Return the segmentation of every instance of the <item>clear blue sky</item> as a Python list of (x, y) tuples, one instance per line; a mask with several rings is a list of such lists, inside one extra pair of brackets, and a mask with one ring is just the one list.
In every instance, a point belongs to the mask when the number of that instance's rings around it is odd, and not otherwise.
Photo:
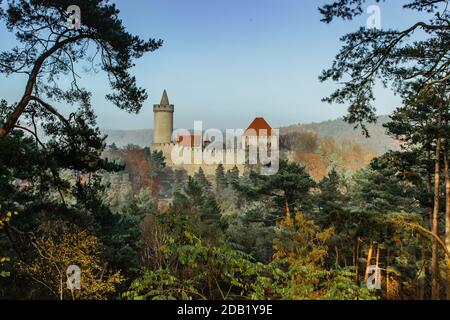
[[(151, 128), (153, 120), (152, 105), (159, 102), (163, 89), (167, 89), (171, 103), (175, 104), (175, 127), (192, 128), (194, 120), (203, 120), (206, 127), (227, 128), (245, 127), (255, 116), (264, 116), (273, 127), (333, 119), (345, 114), (346, 106), (332, 106), (321, 102), (321, 98), (331, 92), (335, 86), (331, 83), (320, 84), (318, 77), (322, 69), (330, 65), (340, 46), (339, 37), (366, 24), (367, 14), (352, 22), (335, 22), (330, 25), (321, 23), (317, 7), (332, 0), (120, 0), (116, 0), (122, 18), (129, 31), (145, 38), (151, 37), (164, 39), (164, 46), (156, 52), (148, 54), (138, 61), (134, 72), (140, 85), (148, 90), (150, 96), (140, 114), (131, 115), (112, 106), (103, 97), (109, 90), (104, 75), (84, 76), (81, 84), (92, 91), (99, 126), (104, 128), (125, 129)], [(408, 25), (412, 18), (399, 9), (399, 2), (389, 0), (389, 5), (381, 4), (382, 27), (400, 27)], [(17, 101), (23, 91), (24, 79), (20, 77), (6, 79), (0, 77), (0, 97), (12, 101)], [(379, 88), (376, 103), (379, 114), (389, 113), (400, 101), (388, 91)], [(12, 36), (0, 29), (1, 49), (6, 49), (14, 43)]]

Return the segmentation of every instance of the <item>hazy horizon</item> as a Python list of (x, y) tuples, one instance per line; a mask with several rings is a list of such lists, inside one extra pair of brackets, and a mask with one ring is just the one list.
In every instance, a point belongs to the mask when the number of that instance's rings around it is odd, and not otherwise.
[[(342, 116), (339, 117), (321, 120), (321, 121), (298, 122), (292, 123), (287, 123), (277, 126), (272, 126), (268, 120), (270, 126), (277, 129), (297, 125), (311, 125), (337, 121), (344, 121)], [(151, 123), (149, 127), (135, 128), (126, 128), (120, 129), (100, 126), (99, 128), (102, 130), (121, 131), (138, 131), (153, 130), (153, 123)], [(249, 121), (248, 125), (241, 128), (234, 128), (236, 127), (231, 128), (223, 127), (217, 128), (208, 126), (203, 129), (212, 129), (212, 128), (221, 130), (232, 129), (246, 129), (254, 119), (254, 118), (248, 120)], [(193, 128), (193, 123), (188, 127), (174, 127), (174, 129), (180, 129), (180, 128), (189, 130)], [(378, 118), (383, 117), (389, 117), (389, 114), (378, 114), (377, 116)]]

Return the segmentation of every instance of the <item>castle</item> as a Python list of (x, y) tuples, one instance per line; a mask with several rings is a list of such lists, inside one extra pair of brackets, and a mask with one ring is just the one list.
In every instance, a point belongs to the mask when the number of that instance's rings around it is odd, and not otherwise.
[[(157, 151), (161, 151), (165, 157), (167, 165), (176, 169), (181, 169), (186, 170), (188, 174), (192, 175), (201, 168), (204, 170), (206, 175), (213, 175), (217, 167), (217, 164), (190, 164), (176, 165), (172, 160), (172, 151), (174, 147), (178, 145), (196, 150), (200, 150), (208, 145), (209, 142), (206, 136), (204, 140), (202, 136), (188, 134), (190, 135), (181, 135), (173, 138), (174, 127), (173, 122), (175, 109), (174, 105), (170, 104), (167, 92), (168, 91), (164, 90), (160, 104), (153, 105), (154, 121), (153, 143), (150, 150)], [(255, 118), (244, 133), (245, 138), (264, 135), (272, 136), (273, 130), (264, 118)], [(244, 164), (233, 165), (235, 164), (224, 164), (225, 170), (230, 170), (236, 165), (241, 173), (244, 171)]]

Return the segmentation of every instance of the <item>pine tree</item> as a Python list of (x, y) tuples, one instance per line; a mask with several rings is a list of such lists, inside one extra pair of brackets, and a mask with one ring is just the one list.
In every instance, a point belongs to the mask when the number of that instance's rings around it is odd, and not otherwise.
[(218, 194), (224, 191), (224, 190), (227, 186), (227, 181), (224, 168), (222, 164), (221, 165), (220, 163), (216, 169), (215, 175), (216, 189), (216, 193)]
[(158, 198), (161, 192), (161, 181), (163, 177), (166, 166), (165, 158), (162, 151), (154, 151), (150, 152), (147, 148), (143, 151), (147, 154), (148, 174), (151, 180), (151, 185), (152, 193), (153, 197)]
[(321, 221), (323, 225), (328, 226), (337, 226), (341, 224), (343, 219), (345, 219), (343, 209), (347, 199), (342, 192), (342, 182), (340, 177), (336, 170), (332, 169), (329, 173), (328, 176), (323, 178), (318, 185), (320, 192), (317, 198), (317, 204), (319, 211)]
[[(365, 121), (376, 122), (376, 111), (372, 103), (375, 97), (373, 89), (380, 80), (385, 86), (390, 86), (397, 92), (404, 95), (408, 95), (408, 88), (411, 82), (418, 82), (424, 87), (431, 87), (437, 84), (443, 84), (448, 81), (450, 70), (448, 63), (448, 22), (450, 14), (447, 10), (439, 10), (446, 7), (447, 1), (443, 0), (430, 1), (426, 0), (402, 0), (403, 10), (412, 10), (417, 13), (413, 22), (400, 30), (363, 27), (342, 37), (343, 45), (330, 68), (323, 71), (320, 80), (325, 81), (330, 80), (339, 83), (339, 88), (323, 100), (332, 103), (348, 104), (348, 114), (344, 119), (350, 123), (360, 125), (365, 133), (369, 134)], [(337, 19), (352, 20), (365, 13), (366, 0), (336, 0), (329, 4), (323, 5), (320, 9), (323, 22), (330, 23)], [(420, 32), (425, 36), (418, 38), (411, 35)]]
[(211, 189), (212, 185), (211, 183), (206, 176), (202, 168), (200, 166), (200, 169), (195, 173), (193, 178), (196, 183), (198, 183), (199, 186), (203, 192), (208, 193)]
[(226, 175), (227, 183), (231, 185), (235, 183), (239, 180), (239, 177), (240, 173), (238, 168), (236, 167), (238, 166), (234, 166), (233, 169), (227, 171)]
[(348, 212), (344, 209), (349, 199), (345, 193), (344, 182), (335, 169), (333, 169), (329, 172), (328, 176), (323, 178), (318, 185), (320, 192), (316, 197), (316, 203), (319, 211), (317, 217), (314, 218), (323, 228), (334, 228), (335, 232), (330, 238), (330, 247), (334, 250), (330, 250), (329, 254), (327, 258), (330, 262), (330, 265), (340, 265), (340, 259), (353, 253), (348, 249), (352, 247), (347, 241), (349, 227)]
[[(443, 174), (446, 181), (446, 223), (449, 229), (445, 236), (446, 242), (450, 244), (450, 177), (448, 171), (447, 151), (450, 147), (446, 138), (450, 134), (448, 106), (448, 101), (446, 97), (445, 86), (422, 88), (420, 83), (411, 85), (411, 92), (404, 101), (404, 106), (396, 110), (393, 114), (391, 122), (386, 124), (389, 134), (401, 141), (403, 149), (416, 155), (418, 159), (428, 159), (424, 161), (421, 170), (428, 179), (425, 184), (427, 188), (425, 194), (428, 194), (430, 198), (427, 204), (431, 212), (430, 230), (437, 238), (433, 238), (432, 249), (432, 299), (439, 299), (439, 244), (437, 240), (440, 236), (440, 230), (441, 182)], [(450, 256), (447, 260), (448, 266), (448, 291), (450, 296)], [(416, 159), (411, 163), (405, 163), (405, 167), (412, 167)], [(435, 176), (432, 182), (431, 176)]]
[[(107, 74), (112, 92), (105, 97), (119, 108), (132, 112), (138, 112), (147, 97), (146, 91), (138, 86), (135, 78), (129, 73), (136, 59), (146, 53), (158, 49), (162, 44), (161, 40), (150, 39), (146, 41), (127, 32), (120, 19), (115, 5), (106, 1), (88, 0), (76, 2), (83, 14), (82, 23), (76, 31), (68, 26), (67, 21), (71, 14), (67, 12), (68, 2), (63, 0), (37, 1), (20, 0), (7, 2), (7, 10), (0, 12), (0, 19), (17, 38), (17, 47), (0, 53), (0, 72), (8, 76), (23, 73), (28, 74), (23, 94), (11, 108), (10, 112), (1, 114), (0, 123), (0, 138), (9, 135), (14, 128), (23, 128), (18, 122), (20, 118), (24, 118), (24, 113), (33, 110), (34, 117), (42, 119), (53, 118), (67, 129), (73, 127), (72, 120), (64, 117), (53, 104), (52, 100), (67, 106), (77, 103), (84, 105), (90, 100), (90, 93), (82, 89), (78, 84), (79, 73), (76, 69), (82, 61), (101, 65), (101, 69)], [(72, 84), (65, 88), (53, 80), (64, 75), (68, 75)], [(98, 54), (93, 57), (88, 49), (91, 45), (95, 46)]]

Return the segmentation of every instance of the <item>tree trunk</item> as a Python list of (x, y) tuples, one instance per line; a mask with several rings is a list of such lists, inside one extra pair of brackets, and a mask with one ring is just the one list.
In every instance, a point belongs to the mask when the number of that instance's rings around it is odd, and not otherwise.
[[(440, 199), (440, 174), (441, 166), (440, 168), (441, 142), (441, 138), (438, 136), (436, 144), (435, 174), (435, 178), (433, 215), (432, 226), (432, 231), (435, 235), (439, 237), (439, 221)], [(433, 239), (432, 246), (432, 259), (431, 263), (432, 275), (432, 300), (439, 300), (439, 262), (438, 243), (436, 239)], [(440, 127), (440, 120), (439, 125)]]
[(337, 246), (335, 246), (335, 256), (336, 254), (335, 260), (335, 264), (336, 268), (339, 268), (339, 250)]
[(28, 105), (32, 97), (33, 91), (35, 88), (36, 80), (38, 76), (41, 71), (42, 66), (48, 58), (68, 44), (77, 42), (79, 40), (86, 38), (93, 38), (90, 36), (85, 34), (81, 34), (73, 37), (67, 38), (62, 41), (58, 41), (47, 51), (42, 54), (36, 61), (30, 73), (25, 89), (25, 91), (21, 99), (15, 106), (13, 111), (6, 120), (1, 129), (0, 127), (0, 138), (6, 137), (13, 129), (20, 117), (23, 113), (25, 109)]
[(377, 284), (378, 282), (381, 286), (381, 279), (382, 281), (381, 274), (381, 270), (379, 266), (380, 260), (380, 245), (381, 244), (377, 243), (377, 247), (376, 262), (376, 270)]
[(360, 239), (358, 236), (355, 240), (354, 258), (355, 274), (355, 283), (358, 284), (359, 280), (359, 243)]
[(371, 241), (368, 253), (366, 268), (365, 274), (365, 278), (364, 278), (367, 283), (369, 276), (369, 267), (371, 266), (371, 262), (373, 254), (373, 245), (374, 245), (373, 241)]
[[(428, 217), (430, 226), (432, 226), (433, 216), (433, 205), (434, 201), (433, 192), (433, 179), (431, 170), (427, 170), (427, 181), (426, 185), (427, 191), (428, 192), (430, 196), (429, 203)], [(431, 153), (429, 150), (427, 153), (427, 159), (430, 164), (432, 162), (432, 158)]]
[[(446, 205), (445, 212), (445, 244), (448, 251), (450, 251), (450, 184), (449, 161), (447, 151), (447, 146), (444, 153), (445, 173), (446, 198), (445, 205)], [(450, 300), (450, 257), (446, 254), (447, 276), (447, 300)]]
[(290, 219), (291, 217), (290, 209), (289, 206), (288, 201), (286, 195), (285, 198), (285, 211), (286, 217)]
[(379, 244), (377, 244), (377, 248), (376, 261), (376, 267), (379, 268), (380, 251), (380, 247)]

